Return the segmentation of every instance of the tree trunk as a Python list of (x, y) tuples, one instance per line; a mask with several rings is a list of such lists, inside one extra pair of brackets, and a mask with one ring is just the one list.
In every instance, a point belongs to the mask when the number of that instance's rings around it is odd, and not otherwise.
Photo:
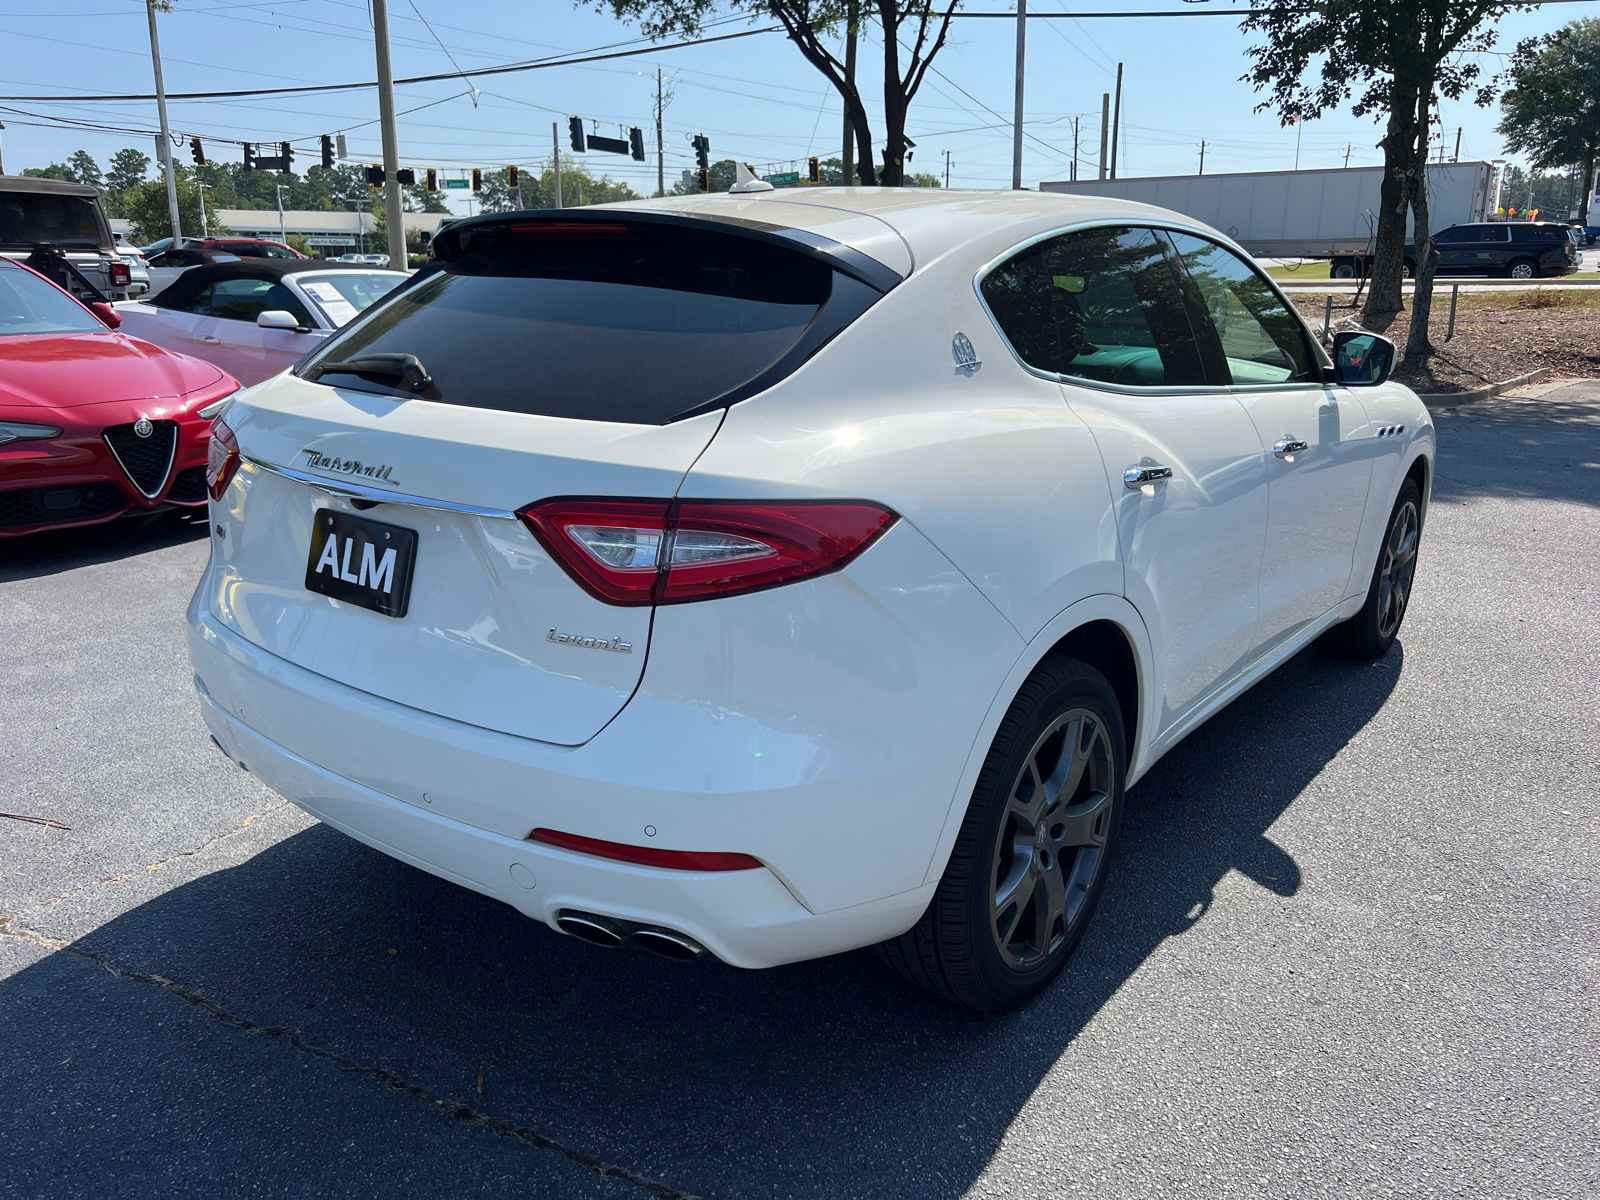
[(906, 149), (904, 129), (908, 103), (899, 67), (899, 17), (898, 0), (881, 0), (878, 6), (884, 51), (883, 84), (884, 89), (885, 139), (882, 170), (879, 181), (881, 186), (892, 187), (902, 186), (904, 179), (904, 156)]
[(1413, 242), (1416, 266), (1415, 283), (1405, 357), (1408, 362), (1418, 363), (1435, 352), (1428, 337), (1434, 274), (1439, 258), (1431, 234), (1426, 177), (1427, 148), (1430, 128), (1429, 115), (1432, 81), (1418, 93), (1416, 143), (1419, 152), (1413, 158), (1409, 189), (1411, 207), (1414, 217)]
[(1406, 220), (1409, 203), (1409, 180), (1416, 140), (1414, 129), (1417, 89), (1396, 82), (1391, 95), (1391, 105), (1386, 134), (1381, 143), (1385, 156), (1385, 173), (1382, 181), (1370, 287), (1362, 315), (1362, 324), (1376, 331), (1386, 330), (1403, 307), (1402, 286)]

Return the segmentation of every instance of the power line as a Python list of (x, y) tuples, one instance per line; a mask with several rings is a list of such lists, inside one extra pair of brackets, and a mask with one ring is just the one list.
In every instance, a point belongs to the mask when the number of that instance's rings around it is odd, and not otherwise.
[[(650, 54), (662, 51), (726, 41), (781, 31), (779, 25), (637, 49), (565, 58), (536, 60), (496, 67), (481, 68), (468, 72), (458, 71), (395, 79), (395, 84), (414, 84), (481, 76), (514, 73)], [(376, 80), (352, 83), (265, 89), (248, 89), (208, 92), (168, 93), (167, 100), (199, 100), (293, 94), (309, 94), (359, 90), (378, 87)], [(157, 97), (153, 94), (25, 96), (0, 96), (0, 100), (41, 102), (94, 101), (112, 102), (153, 100)]]

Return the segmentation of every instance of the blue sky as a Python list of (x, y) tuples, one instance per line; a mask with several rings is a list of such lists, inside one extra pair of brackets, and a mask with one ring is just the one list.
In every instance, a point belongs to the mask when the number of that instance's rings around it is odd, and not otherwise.
[[(778, 33), (619, 60), (483, 78), (475, 105), (465, 82), (438, 82), (398, 88), (402, 161), (446, 170), (548, 163), (552, 121), (559, 121), (565, 153), (567, 115), (582, 115), (606, 135), (636, 124), (647, 130), (650, 163), (591, 152), (588, 164), (645, 192), (655, 185), (653, 110), (658, 65), (672, 97), (665, 119), (667, 181), (692, 164), (691, 134), (709, 135), (713, 158), (734, 157), (760, 166), (840, 153), (841, 109), (823, 80)], [(1093, 174), (1101, 93), (1112, 89), (1116, 62), (1124, 62), (1122, 176), (1195, 171), (1201, 138), (1206, 139), (1206, 172), (1291, 168), (1295, 164), (1297, 131), (1253, 110), (1258, 98), (1244, 82), (1248, 40), (1231, 16), (1030, 22), (1024, 181), (1068, 178), (1074, 116), (1081, 118), (1084, 171)], [(173, 92), (355, 81), (374, 77), (369, 11), (363, 0), (176, 0), (176, 11), (159, 17), (167, 88)], [(395, 72), (400, 76), (479, 67), (640, 42), (637, 29), (567, 0), (390, 0)], [(0, 92), (19, 95), (149, 91), (153, 88), (143, 0), (9, 0), (0, 10)], [(948, 150), (954, 186), (999, 187), (1010, 183), (1014, 21), (963, 20), (914, 104), (908, 129), (918, 146), (911, 169), (943, 173)], [(311, 163), (318, 134), (345, 131), (352, 159), (379, 159), (375, 93), (364, 91), (299, 98), (174, 102), (169, 110), (174, 130), (202, 135), (213, 158), (238, 159), (237, 140), (301, 143), (300, 164)], [(154, 103), (1, 103), (0, 117), (5, 168), (13, 172), (86, 148), (102, 161), (125, 144), (153, 150), (149, 136), (138, 133), (43, 127), (39, 119), (84, 121), (136, 131), (155, 128)], [(1301, 167), (1354, 165), (1379, 163), (1377, 124), (1342, 111), (1299, 130)], [(1451, 147), (1460, 126), (1462, 158), (1501, 157), (1495, 110), (1447, 102), (1441, 115)], [(1504, 16), (1498, 50), (1595, 11), (1586, 1)], [(1075, 3), (1078, 11), (1198, 7), (1166, 0)], [(878, 89), (879, 46), (865, 43), (860, 56), (869, 96)], [(1065, 0), (1033, 0), (1031, 11), (1065, 11)], [(977, 0), (969, 9), (1000, 11), (998, 0)], [(742, 18), (712, 32), (750, 28)]]

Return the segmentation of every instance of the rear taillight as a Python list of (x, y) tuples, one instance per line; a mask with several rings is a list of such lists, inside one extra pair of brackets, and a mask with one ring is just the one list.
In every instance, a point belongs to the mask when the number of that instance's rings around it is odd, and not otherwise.
[(124, 261), (119, 260), (110, 263), (112, 284), (116, 287), (122, 287), (128, 285), (131, 281), (131, 267)]
[(642, 865), (671, 869), (697, 871), (737, 871), (760, 868), (764, 865), (756, 857), (736, 852), (678, 851), (606, 841), (544, 828), (536, 828), (529, 834), (529, 840), (584, 854)]
[(630, 606), (676, 603), (727, 596), (773, 587), (842, 569), (898, 519), (893, 511), (872, 502), (759, 502), (708, 500), (628, 500), (562, 497), (533, 504), (518, 512), (524, 523), (582, 587), (606, 603)]
[(222, 418), (218, 417), (212, 421), (206, 467), (206, 480), (209, 494), (213, 500), (219, 500), (237, 471), (240, 461), (240, 453), (235, 435)]

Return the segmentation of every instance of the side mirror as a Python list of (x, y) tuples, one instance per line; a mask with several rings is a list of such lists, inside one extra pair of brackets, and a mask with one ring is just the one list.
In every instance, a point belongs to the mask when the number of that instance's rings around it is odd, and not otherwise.
[(257, 314), (256, 323), (259, 327), (266, 329), (278, 329), (298, 332), (304, 329), (297, 317), (285, 310), (267, 310)]
[(1333, 381), (1344, 386), (1375, 386), (1387, 381), (1398, 357), (1395, 343), (1380, 335), (1366, 332), (1344, 331), (1335, 335), (1332, 348), (1333, 367)]
[(90, 306), (91, 310), (108, 328), (113, 329), (119, 328), (122, 322), (121, 316), (109, 303), (101, 302), (93, 302)]

